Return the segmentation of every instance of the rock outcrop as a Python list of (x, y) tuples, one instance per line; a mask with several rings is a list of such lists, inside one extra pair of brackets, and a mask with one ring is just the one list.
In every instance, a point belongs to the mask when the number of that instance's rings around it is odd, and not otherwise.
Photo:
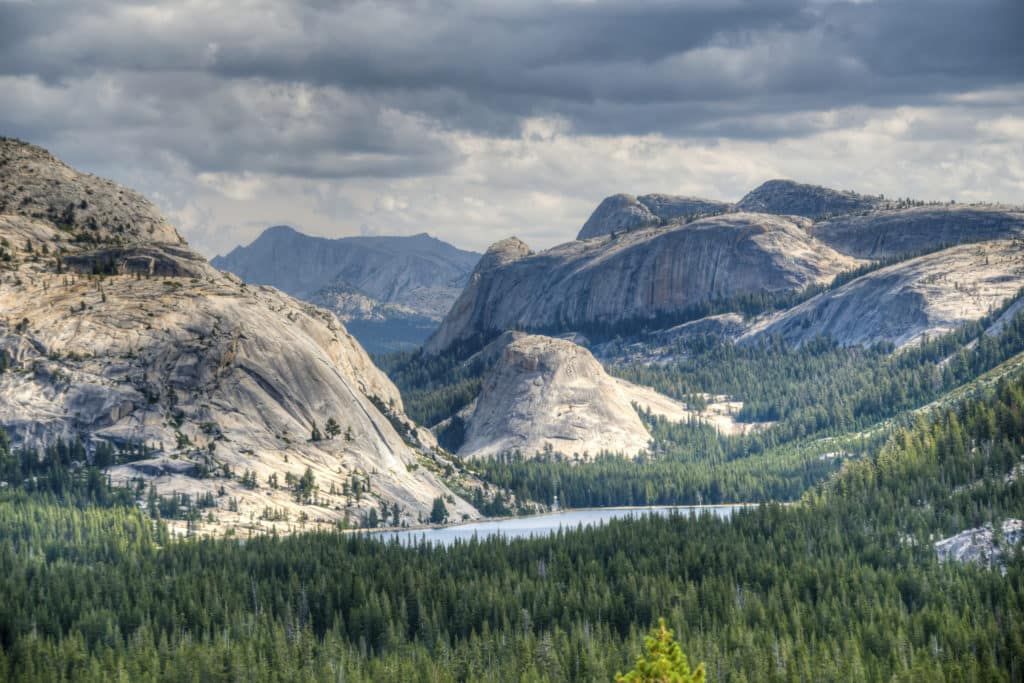
[(1013, 552), (1024, 540), (1024, 520), (1014, 519), (1007, 519), (1000, 524), (1001, 538), (998, 538), (991, 524), (963, 531), (955, 535), (934, 543), (934, 547), (939, 560), (945, 562), (950, 561), (979, 564), (984, 566), (1004, 568), (1004, 554)]
[(873, 210), (885, 205), (885, 200), (879, 197), (873, 197), (846, 191), (841, 191), (819, 186), (797, 183), (790, 180), (777, 179), (767, 181), (744, 196), (736, 205), (736, 210), (743, 211), (802, 216), (816, 220), (829, 217)]
[(528, 458), (546, 450), (592, 457), (604, 452), (634, 455), (647, 448), (650, 436), (618, 381), (608, 375), (588, 351), (568, 341), (535, 335), (512, 338), (486, 377), (473, 411), (469, 416), (465, 442), (459, 451), (460, 456), (470, 458), (491, 457), (499, 453), (518, 451)]
[(480, 254), (461, 250), (425, 234), (408, 237), (353, 237), (330, 239), (305, 235), (286, 225), (266, 229), (251, 245), (237, 248), (227, 255), (213, 258), (212, 265), (237, 275), (250, 284), (268, 284), (299, 298), (330, 309), (345, 322), (386, 323), (395, 335), (411, 334), (420, 344), (448, 311), (466, 283)]
[(931, 337), (954, 330), (966, 322), (982, 318), (1006, 300), (1015, 296), (1024, 285), (1024, 249), (1021, 240), (1000, 240), (949, 248), (873, 271), (834, 290), (819, 295), (757, 325), (743, 337), (746, 342), (776, 335), (793, 344), (800, 344), (819, 335), (830, 337), (843, 345), (872, 345), (881, 341), (891, 342), (899, 347), (918, 342), (926, 335)]
[(79, 246), (143, 244), (153, 247), (165, 245), (184, 245), (184, 240), (154, 206), (137, 192), (90, 174), (81, 173), (63, 163), (41, 148), (6, 138), (0, 138), (0, 215), (16, 215), (42, 222), (59, 230), (64, 240)]
[(683, 222), (705, 216), (722, 213), (730, 209), (731, 205), (725, 202), (689, 197), (660, 194), (650, 194), (637, 197), (625, 194), (617, 194), (605, 198), (598, 206), (583, 226), (576, 238), (580, 240), (626, 231), (667, 224), (673, 222)]
[(767, 423), (739, 423), (734, 418), (743, 405), (725, 396), (705, 396), (706, 406), (699, 411), (649, 388), (609, 376), (588, 350), (565, 339), (511, 332), (502, 335), (483, 349), (478, 358), (488, 367), (479, 396), (456, 416), (466, 425), (465, 439), (457, 453), (464, 458), (492, 457), (498, 454), (517, 451), (528, 458), (547, 451), (588, 459), (603, 453), (631, 456), (648, 449), (650, 435), (638, 414), (639, 409), (675, 422), (700, 421), (710, 425), (723, 434), (742, 434), (763, 428)]
[(515, 329), (550, 332), (579, 331), (597, 325), (615, 325), (631, 320), (678, 314), (710, 302), (757, 294), (800, 291), (810, 285), (828, 283), (840, 272), (854, 268), (861, 262), (841, 254), (811, 237), (807, 219), (737, 212), (664, 228), (636, 230), (615, 237), (571, 242), (534, 254), (520, 240), (506, 240), (493, 246), (481, 260), (467, 286), (425, 348), (435, 354), (459, 342)]
[(877, 260), (907, 257), (958, 244), (1011, 238), (1015, 236), (1024, 237), (1024, 210), (1001, 206), (969, 205), (929, 205), (896, 210), (879, 211), (825, 221), (814, 226), (812, 233), (815, 237), (840, 252), (858, 258)]
[[(399, 393), (334, 315), (270, 288), (250, 286), (205, 264), (146, 200), (111, 183), (73, 171), (37, 147), (3, 139), (0, 149), (5, 187), (25, 188), (5, 197), (0, 222), (0, 348), (9, 369), (0, 375), (0, 423), (18, 445), (41, 447), (58, 439), (81, 439), (91, 448), (102, 440), (127, 453), (145, 444), (148, 456), (138, 461), (125, 456), (109, 473), (117, 483), (141, 481), (161, 494), (215, 495), (218, 528), (255, 525), (291, 527), (302, 517), (311, 523), (358, 522), (373, 507), (399, 505), (403, 521), (416, 522), (438, 496), (449, 496), (454, 518), (477, 513), (420, 462), (434, 457), (432, 437), (405, 418)], [(291, 488), (309, 467), (319, 489), (302, 501)], [(80, 206), (78, 196), (87, 202), (66, 222), (46, 207)], [(239, 479), (247, 470), (255, 474), (255, 486), (243, 486)], [(341, 432), (327, 439), (327, 420), (337, 421)], [(364, 493), (353, 496), (353, 481)], [(325, 438), (311, 440), (315, 430)]]

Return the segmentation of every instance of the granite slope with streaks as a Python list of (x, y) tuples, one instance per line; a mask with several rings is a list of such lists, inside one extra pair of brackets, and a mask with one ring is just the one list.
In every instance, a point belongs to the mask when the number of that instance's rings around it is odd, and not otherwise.
[[(438, 496), (448, 497), (453, 519), (478, 515), (421, 462), (437, 457), (432, 436), (405, 418), (399, 393), (334, 315), (268, 287), (252, 287), (205, 264), (141, 196), (69, 169), (39, 148), (7, 139), (0, 142), (7, 184), (35, 188), (31, 201), (6, 201), (0, 231), (10, 260), (0, 262), (0, 348), (10, 368), (0, 376), (0, 422), (18, 444), (42, 446), (58, 438), (108, 441), (117, 446), (144, 443), (153, 451), (151, 459), (118, 465), (109, 472), (116, 482), (141, 480), (161, 493), (218, 494), (218, 531), (237, 525), (293, 528), (302, 513), (314, 524), (358, 519), (383, 502), (400, 505), (405, 521), (416, 522)], [(122, 222), (93, 229), (89, 220), (58, 224), (36, 208), (77, 196), (80, 187), (95, 215)], [(316, 505), (299, 504), (284, 484), (286, 475), (301, 476), (308, 466), (320, 487)], [(351, 435), (310, 442), (314, 422), (322, 430), (328, 418), (335, 418)], [(341, 492), (354, 477), (370, 483), (370, 492), (358, 500)], [(254, 522), (266, 507), (290, 513), (290, 523)], [(239, 485), (244, 471), (253, 470), (261, 486), (251, 490)], [(273, 489), (266, 482), (275, 473), (282, 487)], [(227, 510), (227, 499), (237, 500), (238, 512)]]

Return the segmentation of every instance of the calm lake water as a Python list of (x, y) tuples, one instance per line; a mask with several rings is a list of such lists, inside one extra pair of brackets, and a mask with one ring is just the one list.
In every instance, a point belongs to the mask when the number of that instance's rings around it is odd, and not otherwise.
[(404, 545), (416, 544), (422, 540), (441, 545), (450, 545), (457, 540), (469, 541), (474, 537), (482, 539), (497, 535), (510, 539), (549, 535), (561, 529), (574, 529), (579, 526), (588, 527), (602, 524), (609, 520), (650, 515), (666, 516), (671, 514), (696, 515), (705, 512), (724, 518), (730, 517), (734, 511), (743, 506), (723, 505), (701, 507), (675, 506), (601, 508), (579, 509), (493, 521), (477, 522), (442, 528), (395, 531), (367, 532), (367, 536), (387, 541), (397, 540)]

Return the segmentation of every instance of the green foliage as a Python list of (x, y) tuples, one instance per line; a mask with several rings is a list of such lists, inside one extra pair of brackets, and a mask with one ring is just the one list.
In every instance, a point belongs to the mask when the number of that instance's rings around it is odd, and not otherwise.
[(1008, 517), (1024, 517), (1024, 481), (1008, 475), (1024, 462), (1024, 381), (1000, 383), (991, 397), (913, 424), (792, 506), (768, 505), (736, 513), (731, 522), (708, 515), (616, 521), (598, 528), (512, 542), (494, 538), (441, 547), (388, 544), (354, 534), (320, 533), (235, 540), (174, 540), (131, 504), (107, 508), (59, 506), (46, 493), (0, 492), (0, 680), (289, 680), (410, 681), (503, 680), (606, 681), (632, 665), (646, 629), (660, 614), (711, 680), (1015, 681), (1024, 673), (1024, 557), (1010, 554), (1003, 572), (936, 561), (933, 539)]
[(639, 656), (633, 669), (625, 675), (617, 674), (615, 679), (616, 683), (705, 683), (705, 672), (703, 663), (691, 672), (687, 658), (675, 641), (672, 633), (662, 617), (657, 625), (644, 640), (645, 653)]
[(145, 454), (144, 446), (133, 446), (118, 453), (108, 444), (102, 442), (97, 445), (91, 457), (85, 445), (79, 441), (69, 442), (59, 439), (40, 451), (32, 448), (10, 449), (6, 434), (0, 431), (0, 479), (7, 487), (45, 496), (51, 499), (74, 505), (96, 505), (105, 506), (130, 504), (132, 497), (126, 490), (111, 487), (101, 468), (120, 462), (126, 462)]
[[(606, 455), (585, 466), (551, 453), (529, 464), (513, 454), (480, 465), (486, 477), (525, 497), (549, 501), (556, 493), (567, 506), (795, 498), (826, 477), (794, 506), (767, 505), (738, 512), (727, 522), (712, 515), (652, 517), (514, 542), (493, 538), (440, 547), (387, 544), (355, 534), (323, 533), (228, 540), (172, 539), (159, 518), (198, 519), (219, 504), (211, 494), (194, 499), (111, 487), (99, 467), (146, 455), (144, 446), (122, 449), (58, 442), (41, 451), (13, 451), (0, 434), (0, 566), (0, 680), (113, 680), (604, 681), (632, 665), (647, 626), (664, 614), (641, 662), (655, 676), (683, 662), (667, 634), (670, 628), (712, 680), (1014, 681), (1024, 679), (1024, 555), (1010, 553), (1002, 570), (938, 563), (932, 543), (938, 538), (1010, 517), (1024, 518), (1024, 381), (1003, 381), (987, 397), (901, 427), (884, 442), (840, 436), (933, 399), (1021, 350), (1021, 317), (1000, 334), (960, 351), (977, 327), (892, 357), (884, 349), (848, 350), (817, 342), (795, 352), (772, 344), (755, 349), (694, 344), (670, 367), (622, 368), (683, 399), (697, 391), (734, 394), (748, 401), (744, 419), (778, 419), (779, 425), (758, 437), (725, 438), (699, 423), (674, 425), (645, 414), (656, 444), (653, 455), (633, 460)], [(460, 368), (453, 377), (415, 377), (414, 362), (403, 370), (424, 394), (418, 410), (449, 410), (463, 399), (447, 388), (474, 378), (450, 359), (439, 359), (435, 368)], [(316, 480), (310, 470), (286, 480), (300, 501), (316, 498)], [(401, 510), (370, 507), (362, 525), (398, 524)], [(353, 474), (345, 489), (366, 500), (370, 478)], [(826, 447), (858, 455), (860, 459), (819, 459)], [(265, 509), (262, 519), (288, 521), (284, 510)], [(500, 494), (491, 499), (498, 515), (507, 502)], [(447, 505), (438, 498), (434, 513), (447, 516)]]
[(302, 476), (295, 481), (292, 488), (296, 502), (308, 503), (315, 497), (318, 490), (313, 472), (309, 466), (307, 466)]
[(430, 517), (430, 522), (433, 524), (442, 524), (448, 520), (448, 511), (443, 498), (439, 497), (434, 499)]
[(821, 339), (795, 350), (775, 341), (762, 346), (738, 346), (700, 338), (679, 349), (679, 360), (668, 364), (612, 367), (612, 373), (685, 401), (698, 391), (735, 396), (745, 401), (738, 420), (774, 421), (773, 427), (741, 437), (727, 437), (698, 422), (675, 424), (644, 413), (654, 445), (651, 454), (631, 459), (605, 453), (586, 463), (551, 452), (529, 460), (516, 452), (473, 464), (488, 482), (511, 490), (521, 499), (552, 503), (555, 494), (569, 507), (625, 505), (717, 503), (743, 501), (792, 500), (830, 475), (841, 465), (842, 459), (821, 457), (827, 452), (858, 456), (874, 445), (873, 440), (844, 436), (869, 430), (885, 420), (927, 404), (1024, 350), (1024, 314), (1018, 314), (996, 335), (981, 334), (986, 321), (893, 355), (890, 349), (843, 348)]
[(457, 452), (464, 442), (466, 431), (466, 426), (465, 422), (461, 416), (457, 415), (451, 417), (443, 427), (438, 429), (436, 433), (438, 444), (450, 452)]
[(256, 474), (253, 470), (247, 468), (241, 479), (241, 484), (246, 488), (251, 490), (259, 487), (259, 485)]
[(377, 357), (376, 361), (401, 391), (406, 413), (418, 424), (432, 426), (453, 415), (472, 401), (478, 395), (485, 366), (481, 359), (463, 360), (480, 347), (480, 343), (459, 348), (437, 356), (426, 354), (420, 351), (400, 353)]
[(778, 341), (742, 346), (701, 338), (677, 348), (678, 361), (663, 365), (639, 365), (612, 367), (612, 372), (628, 380), (651, 387), (681, 400), (697, 392), (732, 395), (745, 403), (737, 418), (745, 422), (779, 422), (772, 429), (749, 437), (732, 448), (733, 452), (762, 452), (767, 448), (812, 434), (836, 434), (861, 429), (932, 400), (1024, 350), (1024, 314), (1019, 314), (996, 336), (981, 334), (991, 318), (965, 327), (960, 330), (894, 355), (889, 347), (843, 348), (823, 338), (794, 349)]

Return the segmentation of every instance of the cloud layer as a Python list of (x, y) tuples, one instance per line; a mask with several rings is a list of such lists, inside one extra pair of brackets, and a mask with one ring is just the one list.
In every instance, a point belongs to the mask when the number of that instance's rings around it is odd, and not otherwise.
[(633, 0), (629, 2), (512, 0), (469, 3), (440, 0), (365, 2), (174, 1), (0, 0), (0, 133), (35, 141), (81, 167), (113, 177), (151, 194), (179, 221), (188, 238), (209, 254), (225, 250), (271, 223), (286, 222), (319, 234), (431, 232), (476, 249), (513, 232), (542, 247), (570, 237), (602, 195), (612, 192), (687, 192), (732, 200), (763, 179), (779, 175), (885, 194), (1024, 202), (1024, 46), (1024, 5), (1017, 0), (962, 2), (926, 0), (839, 3), (810, 0)]

